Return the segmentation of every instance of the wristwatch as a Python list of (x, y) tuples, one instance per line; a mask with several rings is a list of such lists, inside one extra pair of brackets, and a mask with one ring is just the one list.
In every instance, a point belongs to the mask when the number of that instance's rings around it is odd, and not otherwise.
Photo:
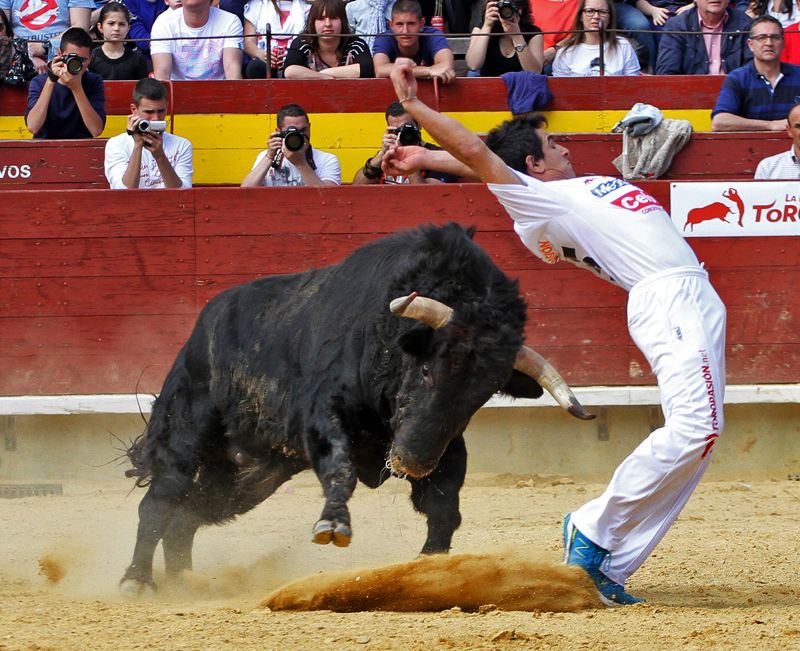
[(366, 178), (370, 180), (374, 180), (380, 178), (382, 173), (382, 169), (371, 164), (372, 156), (367, 159), (367, 160), (363, 168), (363, 173)]
[(515, 43), (514, 48), (517, 53), (520, 53), (524, 51), (527, 45), (526, 43), (519, 43), (521, 44), (516, 44)]

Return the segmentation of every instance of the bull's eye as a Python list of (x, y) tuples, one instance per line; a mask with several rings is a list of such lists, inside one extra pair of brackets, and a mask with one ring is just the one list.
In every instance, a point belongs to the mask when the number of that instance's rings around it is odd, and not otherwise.
[(427, 364), (423, 364), (421, 368), (421, 371), (423, 378), (429, 378), (430, 374), (430, 370), (428, 365)]

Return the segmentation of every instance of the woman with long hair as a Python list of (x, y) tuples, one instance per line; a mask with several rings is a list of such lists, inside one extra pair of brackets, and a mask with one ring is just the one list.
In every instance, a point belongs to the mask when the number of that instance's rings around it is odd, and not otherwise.
[(784, 29), (796, 23), (800, 20), (800, 0), (751, 0), (746, 13), (753, 18), (757, 18), (764, 15), (769, 15), (777, 19), (781, 24)]
[(315, 0), (307, 19), (304, 34), (294, 39), (290, 46), (285, 60), (284, 78), (292, 79), (374, 78), (374, 70), (372, 58), (368, 45), (363, 39), (352, 34), (346, 14), (345, 4), (340, 0)]
[(507, 72), (526, 71), (541, 73), (544, 64), (543, 39), (540, 29), (533, 24), (527, 0), (489, 0), (486, 4), (482, 26), (473, 28), (465, 58), (468, 69), (472, 72), (479, 72), (480, 76), (495, 77)]
[[(614, 2), (607, 0), (582, 0), (575, 22), (573, 33), (558, 47), (553, 64), (553, 77), (583, 77), (600, 75), (600, 52), (602, 46), (603, 56), (603, 74), (610, 76), (631, 76), (640, 74), (640, 65), (634, 49), (629, 41), (616, 33), (616, 20)], [(604, 31), (601, 43), (601, 27)]]
[[(292, 39), (303, 32), (311, 5), (305, 0), (249, 0), (244, 7), (244, 50), (251, 58), (245, 70), (245, 78), (266, 78), (268, 65), (272, 76), (276, 78), (283, 67), (288, 47)], [(265, 37), (270, 31), (270, 38)]]

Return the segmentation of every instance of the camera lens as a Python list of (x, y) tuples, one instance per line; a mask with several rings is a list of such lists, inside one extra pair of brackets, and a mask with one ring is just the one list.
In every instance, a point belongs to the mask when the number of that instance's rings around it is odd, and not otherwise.
[(421, 141), (421, 134), (419, 128), (413, 123), (407, 122), (397, 130), (398, 141), (401, 146), (406, 146), (419, 145)]
[(284, 135), (284, 141), (286, 148), (290, 151), (298, 151), (302, 149), (305, 143), (305, 137), (303, 132), (296, 128), (290, 127), (286, 131)]
[(150, 122), (147, 120), (140, 120), (138, 124), (138, 130), (141, 132), (148, 132), (150, 129)]
[(76, 75), (80, 73), (83, 66), (83, 62), (79, 56), (75, 55), (65, 57), (65, 64), (68, 72), (73, 75)]
[(501, 18), (505, 20), (509, 20), (513, 19), (516, 13), (516, 7), (514, 2), (507, 0), (501, 1), (498, 5), (498, 11)]

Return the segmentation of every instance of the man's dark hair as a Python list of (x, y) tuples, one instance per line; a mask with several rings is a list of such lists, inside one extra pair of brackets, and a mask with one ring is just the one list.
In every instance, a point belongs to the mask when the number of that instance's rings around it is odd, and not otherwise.
[(784, 33), (784, 29), (780, 21), (774, 17), (770, 15), (763, 15), (754, 19), (751, 24), (749, 33), (748, 37), (752, 39), (754, 35), (754, 33), (756, 26), (765, 23), (772, 24), (777, 27), (781, 35), (785, 34)]
[(486, 139), (486, 145), (511, 168), (521, 172), (526, 172), (526, 159), (531, 154), (536, 162), (544, 158), (543, 141), (535, 129), (542, 129), (547, 127), (547, 120), (542, 114), (534, 114), (529, 116), (516, 118), (507, 121), (490, 131)]
[(71, 44), (80, 47), (92, 49), (94, 44), (91, 37), (87, 31), (79, 27), (71, 27), (64, 32), (61, 38), (60, 45), (61, 52), (63, 52), (67, 45)]
[(795, 102), (789, 109), (787, 113), (787, 120), (793, 111), (799, 107), (800, 107), (800, 102)]
[(133, 102), (138, 107), (142, 99), (156, 100), (162, 100), (167, 98), (167, 90), (164, 84), (160, 81), (154, 78), (145, 77), (139, 80), (136, 84), (133, 91)]
[(408, 113), (408, 112), (399, 101), (394, 101), (389, 105), (385, 111), (385, 117), (388, 122), (388, 117), (396, 117)]
[(419, 0), (396, 0), (392, 7), (391, 14), (393, 16), (400, 13), (408, 13), (413, 14), (420, 19), (424, 16), (422, 10)]
[(308, 118), (308, 114), (300, 105), (292, 103), (294, 104), (287, 104), (280, 108), (277, 114), (277, 125), (279, 129), (283, 129), (283, 122), (286, 117), (304, 117)]

